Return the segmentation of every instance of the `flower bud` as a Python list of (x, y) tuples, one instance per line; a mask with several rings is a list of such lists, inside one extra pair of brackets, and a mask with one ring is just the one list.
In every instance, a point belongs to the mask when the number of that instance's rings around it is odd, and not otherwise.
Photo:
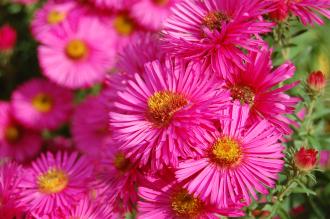
[(0, 27), (0, 52), (3, 51), (11, 50), (15, 45), (16, 43), (17, 35), (16, 31), (12, 27), (8, 25), (3, 25), (5, 26)]
[(275, 4), (274, 2), (274, 5), (276, 5), (276, 10), (275, 10), (270, 13), (269, 14), (270, 18), (275, 21), (280, 21), (280, 22), (284, 21), (288, 18), (289, 14), (289, 8), (286, 2), (284, 1), (279, 1)]
[(318, 151), (314, 149), (306, 149), (303, 147), (294, 155), (294, 159), (295, 165), (299, 170), (305, 171), (309, 171), (313, 169), (316, 166), (317, 158)]
[(319, 92), (325, 88), (327, 83), (326, 76), (320, 71), (315, 71), (310, 73), (307, 79), (307, 83), (309, 88), (314, 91)]

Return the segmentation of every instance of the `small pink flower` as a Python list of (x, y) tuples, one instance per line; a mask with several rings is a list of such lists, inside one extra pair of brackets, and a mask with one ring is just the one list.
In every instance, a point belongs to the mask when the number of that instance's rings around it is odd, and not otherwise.
[(36, 130), (51, 129), (56, 129), (65, 122), (66, 122), (70, 115), (73, 108), (73, 93), (67, 89), (59, 86), (45, 79), (33, 79), (26, 82), (17, 89), (14, 92), (12, 96), (12, 109), (16, 119), (26, 126)]
[(318, 151), (314, 149), (305, 149), (303, 146), (294, 156), (294, 160), (296, 167), (300, 170), (305, 171), (309, 171), (313, 169), (317, 164), (317, 157)]
[(282, 86), (277, 87), (280, 83), (292, 77), (293, 77), (296, 68), (291, 62), (287, 62), (275, 69), (272, 69), (271, 56), (271, 51), (264, 47), (260, 52), (252, 52), (248, 54), (250, 62), (246, 64), (246, 70), (238, 70), (232, 73), (226, 75), (225, 79), (226, 87), (230, 92), (233, 99), (250, 106), (250, 110), (249, 123), (253, 124), (257, 121), (266, 119), (281, 133), (290, 134), (292, 131), (289, 125), (294, 124), (294, 121), (286, 117), (286, 114), (294, 113), (295, 107), (300, 100), (299, 98), (292, 97), (284, 93), (296, 86), (300, 82), (296, 82)]
[(19, 123), (15, 120), (13, 115), (9, 103), (4, 102), (0, 102), (0, 157), (8, 157), (12, 158), (17, 161), (22, 162), (27, 161), (37, 155), (42, 145), (42, 139), (40, 133), (26, 128)]
[(43, 74), (51, 80), (63, 86), (70, 88), (80, 88), (87, 87), (100, 82), (104, 79), (107, 72), (109, 70), (113, 67), (115, 53), (114, 42), (114, 36), (103, 23), (100, 22), (98, 18), (88, 16), (84, 16), (77, 19), (68, 19), (58, 26), (50, 31), (43, 37), (42, 44), (38, 50), (39, 61), (43, 70)]
[(15, 46), (17, 38), (17, 34), (15, 29), (9, 25), (5, 25), (0, 27), (0, 52), (3, 51), (7, 51), (11, 49)]
[(127, 82), (128, 85), (126, 89), (118, 93), (118, 100), (113, 104), (115, 105), (114, 112), (110, 112), (110, 121), (115, 139), (119, 141), (123, 142), (121, 148), (134, 162), (138, 162), (140, 167), (147, 165), (153, 169), (160, 169), (163, 165), (177, 166), (179, 157), (186, 157), (198, 153), (201, 149), (196, 147), (191, 141), (196, 137), (203, 136), (204, 130), (213, 130), (213, 118), (217, 117), (219, 111), (229, 100), (228, 93), (221, 90), (221, 83), (215, 82), (214, 76), (208, 73), (202, 74), (203, 70), (201, 65), (192, 63), (185, 65), (178, 61), (173, 61), (167, 60), (165, 64), (156, 61), (145, 64), (145, 72), (142, 76), (135, 74), (134, 79)]
[(215, 70), (223, 76), (233, 71), (237, 68), (245, 69), (243, 60), (248, 61), (248, 58), (240, 47), (248, 51), (255, 51), (260, 46), (266, 43), (259, 37), (252, 37), (258, 34), (268, 33), (275, 24), (258, 19), (259, 16), (268, 12), (265, 1), (253, 0), (206, 0), (202, 1), (196, 0), (184, 0), (174, 6), (172, 15), (165, 21), (163, 33), (164, 37), (164, 47), (168, 53), (181, 57), (187, 60), (205, 60), (206, 64), (212, 66)]
[(179, 165), (176, 175), (177, 179), (181, 182), (188, 191), (198, 196), (203, 200), (215, 204), (221, 208), (225, 208), (229, 207), (231, 203), (247, 204), (251, 204), (251, 195), (254, 199), (258, 199), (257, 192), (268, 194), (267, 187), (273, 188), (279, 172), (281, 172), (284, 164), (282, 152), (284, 148), (279, 142), (281, 135), (274, 131), (274, 129), (265, 119), (259, 122), (255, 122), (252, 126), (247, 126), (247, 121), (250, 109), (246, 106), (242, 107), (237, 102), (223, 112), (230, 118), (221, 120), (221, 130), (218, 132), (214, 132), (204, 137), (205, 141), (200, 143), (196, 142), (194, 147), (205, 148), (201, 157), (182, 160)]
[(54, 155), (48, 152), (32, 163), (30, 168), (27, 168), (23, 174), (22, 180), (19, 185), (21, 197), (19, 201), (22, 206), (24, 206), (25, 210), (39, 217), (43, 217), (55, 212), (64, 211), (71, 208), (87, 195), (87, 190), (86, 185), (92, 174), (93, 167), (85, 157), (80, 157), (78, 153), (76, 152), (69, 154), (65, 152), (58, 152)]
[(74, 1), (68, 1), (61, 3), (55, 3), (54, 1), (50, 1), (43, 5), (44, 6), (35, 12), (34, 18), (32, 22), (32, 32), (35, 38), (39, 40), (39, 41), (43, 41), (44, 36), (48, 31), (64, 22), (64, 21), (68, 19), (69, 16), (73, 16), (75, 14), (79, 15), (79, 13), (75, 13), (76, 10), (74, 10), (77, 6)]

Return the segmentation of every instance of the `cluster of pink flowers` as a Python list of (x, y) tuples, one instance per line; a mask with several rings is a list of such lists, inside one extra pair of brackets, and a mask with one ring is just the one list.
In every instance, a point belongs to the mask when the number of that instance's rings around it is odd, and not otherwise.
[[(34, 78), (24, 83), (13, 92), (10, 101), (0, 103), (0, 156), (11, 160), (4, 160), (0, 167), (0, 218), (24, 217), (33, 218), (86, 218), (91, 219), (122, 218), (126, 212), (134, 210), (138, 218), (145, 219), (194, 218), (216, 218), (220, 215), (235, 217), (244, 215), (243, 208), (275, 186), (278, 176), (284, 167), (282, 136), (292, 133), (290, 126), (297, 124), (286, 116), (295, 113), (295, 106), (301, 99), (286, 94), (299, 83), (283, 83), (294, 76), (295, 66), (289, 60), (274, 69), (271, 58), (272, 50), (263, 39), (263, 35), (271, 32), (278, 22), (290, 16), (297, 16), (303, 24), (322, 24), (320, 14), (330, 18), (330, 0), (111, 0), (63, 1), (48, 0), (35, 14), (31, 24), (31, 32), (39, 44), (38, 51), (39, 64), (44, 78)], [(83, 100), (74, 97), (96, 87), (102, 90), (96, 95), (92, 94)], [(18, 1), (24, 4), (31, 1)]]

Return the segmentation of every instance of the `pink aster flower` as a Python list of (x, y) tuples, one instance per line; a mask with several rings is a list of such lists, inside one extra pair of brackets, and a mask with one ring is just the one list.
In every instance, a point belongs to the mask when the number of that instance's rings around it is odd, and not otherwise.
[(17, 199), (19, 195), (17, 188), (18, 185), (21, 179), (22, 173), (21, 167), (16, 164), (17, 163), (9, 162), (5, 162), (0, 164), (0, 198), (1, 202), (0, 209), (0, 218), (6, 219), (13, 218), (21, 218), (22, 214), (22, 209), (18, 206)]
[(103, 151), (107, 143), (111, 140), (111, 136), (109, 128), (109, 112), (104, 98), (101, 94), (100, 96), (91, 96), (87, 98), (84, 102), (77, 106), (77, 107), (72, 120), (72, 132), (74, 140), (78, 149), (83, 152), (90, 156), (97, 158)]
[(141, 199), (138, 203), (138, 219), (151, 219), (155, 218), (162, 219), (178, 219), (183, 218), (206, 219), (217, 219), (221, 215), (233, 217), (237, 217), (245, 215), (239, 210), (234, 208), (222, 209), (217, 208), (216, 205), (206, 202), (201, 199), (181, 186), (182, 185), (174, 181), (166, 183), (161, 180), (157, 180), (140, 187), (139, 188), (139, 195)]
[(12, 26), (8, 25), (4, 25), (0, 27), (0, 52), (7, 51), (8, 51), (14, 48), (15, 45), (17, 40), (17, 33), (16, 31)]
[(255, 123), (249, 128), (246, 127), (249, 111), (248, 107), (243, 107), (236, 103), (225, 111), (231, 118), (220, 121), (222, 129), (220, 132), (215, 132), (205, 137), (206, 141), (202, 143), (208, 146), (201, 158), (183, 160), (179, 165), (176, 176), (179, 181), (184, 183), (184, 187), (190, 192), (195, 194), (204, 200), (216, 204), (221, 208), (226, 208), (232, 203), (245, 203), (249, 205), (251, 201), (250, 195), (257, 199), (256, 191), (264, 194), (268, 193), (266, 186), (270, 187), (274, 187), (277, 175), (282, 169), (284, 162), (282, 159), (284, 156), (282, 152), (284, 148), (279, 142), (281, 135), (276, 132), (265, 120)]
[(32, 158), (38, 153), (40, 149), (42, 144), (42, 140), (40, 134), (40, 133), (27, 129), (20, 124), (16, 121), (11, 113), (10, 105), (5, 102), (0, 102), (0, 157), (8, 157), (12, 158), (17, 161), (22, 162)]
[(103, 201), (111, 204), (115, 212), (125, 212), (132, 209), (132, 206), (138, 201), (136, 189), (139, 180), (142, 176), (139, 169), (135, 167), (131, 160), (119, 149), (119, 145), (114, 142), (108, 145), (108, 148), (104, 150), (104, 154), (102, 156), (101, 163), (98, 167), (98, 171), (96, 183), (96, 189), (103, 191), (98, 194), (104, 197)]
[(276, 69), (272, 70), (270, 54), (271, 52), (264, 48), (260, 53), (250, 53), (250, 58), (251, 62), (246, 65), (246, 70), (239, 70), (232, 74), (228, 74), (225, 80), (227, 89), (230, 90), (233, 99), (245, 104), (249, 104), (251, 109), (249, 119), (251, 123), (265, 119), (267, 119), (270, 123), (276, 127), (278, 131), (285, 134), (289, 134), (291, 131), (289, 125), (294, 122), (285, 117), (285, 114), (289, 114), (294, 113), (295, 106), (300, 99), (292, 97), (284, 93), (297, 85), (298, 82), (278, 87), (277, 86), (282, 82), (292, 77), (295, 71), (295, 66), (290, 62), (285, 63)]
[(65, 122), (66, 122), (70, 115), (71, 111), (73, 107), (73, 96), (71, 91), (65, 88), (60, 87), (57, 85), (45, 79), (33, 79), (21, 85), (13, 94), (12, 97), (12, 105), (13, 113), (16, 119), (26, 126), (37, 130), (48, 129), (56, 129)]
[(85, 156), (79, 157), (79, 154), (76, 152), (69, 154), (65, 152), (58, 152), (54, 155), (48, 152), (47, 154), (42, 154), (40, 158), (33, 162), (31, 167), (26, 169), (23, 175), (22, 181), (19, 185), (21, 198), (19, 199), (21, 205), (24, 206), (25, 210), (32, 213), (33, 215), (41, 217), (57, 211), (65, 211), (73, 207), (80, 200), (86, 196), (86, 186), (87, 180), (90, 180), (93, 168)]
[(179, 61), (177, 63), (169, 61), (162, 65), (158, 60), (144, 65), (146, 66), (144, 78), (135, 73), (135, 81), (128, 81), (128, 86), (126, 90), (118, 93), (119, 96), (115, 106), (118, 112), (110, 112), (110, 124), (112, 125), (115, 138), (123, 142), (122, 147), (123, 151), (132, 159), (139, 162), (140, 167), (150, 164), (152, 169), (158, 169), (165, 165), (177, 166), (179, 156), (185, 157), (191, 156), (197, 153), (201, 150), (189, 142), (196, 136), (202, 136), (204, 131), (208, 129), (213, 129), (212, 118), (218, 113), (219, 108), (215, 107), (215, 103), (221, 105), (229, 100), (227, 94), (217, 89), (221, 85), (216, 83), (208, 73), (202, 74), (200, 65), (191, 63), (187, 66), (180, 65)]
[(107, 71), (112, 68), (115, 53), (113, 36), (106, 26), (101, 23), (98, 18), (87, 17), (83, 17), (78, 20), (73, 19), (69, 19), (64, 22), (58, 27), (51, 30), (48, 34), (43, 37), (42, 45), (39, 48), (39, 61), (45, 75), (51, 80), (61, 85), (71, 88), (78, 88), (90, 86), (103, 80)]
[[(182, 0), (141, 0), (131, 6), (131, 12), (132, 16), (136, 18), (142, 25), (151, 29), (156, 30), (160, 29), (162, 27), (163, 23), (167, 17), (171, 14), (171, 8), (177, 3), (181, 1)], [(145, 12), (147, 11), (148, 13)]]
[[(141, 32), (132, 37), (131, 42), (120, 52), (117, 67), (121, 72), (128, 73), (133, 79), (134, 73), (144, 73), (144, 64), (156, 60), (164, 60), (165, 55), (161, 49), (160, 45), (159, 36), (158, 34), (154, 34), (149, 32)], [(115, 81), (112, 83), (116, 83), (119, 81)]]
[(243, 60), (248, 61), (248, 58), (240, 48), (250, 51), (256, 50), (260, 46), (265, 44), (260, 37), (252, 38), (256, 34), (262, 34), (270, 31), (274, 24), (256, 19), (261, 15), (267, 12), (264, 1), (254, 0), (224, 0), (220, 1), (214, 0), (207, 0), (203, 1), (195, 0), (185, 0), (174, 7), (172, 15), (167, 19), (164, 25), (164, 48), (170, 53), (189, 59), (205, 60), (207, 64), (210, 64), (222, 74), (226, 74), (233, 71), (233, 67), (237, 66), (244, 69)]
[(313, 24), (315, 23), (323, 26), (324, 22), (319, 15), (320, 14), (330, 19), (330, 0), (269, 0), (277, 9), (271, 13), (271, 17), (281, 21), (285, 20), (288, 16), (291, 13), (299, 18), (304, 25)]
[(57, 26), (67, 19), (68, 16), (72, 16), (73, 12), (72, 12), (76, 5), (74, 1), (68, 1), (61, 3), (54, 3), (54, 1), (49, 1), (41, 8), (35, 13), (34, 18), (32, 22), (32, 32), (35, 38), (41, 41), (43, 40), (43, 38), (44, 34), (48, 32), (48, 31), (56, 26)]

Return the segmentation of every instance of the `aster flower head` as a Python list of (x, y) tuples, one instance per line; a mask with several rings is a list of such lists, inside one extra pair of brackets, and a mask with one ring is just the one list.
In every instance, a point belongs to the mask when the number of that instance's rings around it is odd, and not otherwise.
[(253, 38), (252, 35), (265, 33), (270, 31), (273, 24), (257, 19), (257, 17), (267, 12), (264, 1), (254, 0), (221, 0), (223, 1), (209, 0), (202, 1), (196, 0), (186, 0), (174, 6), (172, 15), (166, 20), (163, 31), (164, 37), (164, 47), (168, 52), (182, 57), (186, 59), (204, 59), (206, 63), (211, 65), (214, 69), (218, 69), (223, 76), (237, 67), (244, 68), (242, 60), (249, 61), (240, 48), (243, 48), (249, 51), (256, 50), (258, 46), (264, 45), (264, 42), (259, 38)]
[(96, 183), (94, 183), (99, 191), (99, 195), (103, 198), (102, 202), (107, 202), (111, 204), (115, 212), (125, 212), (131, 210), (133, 205), (137, 202), (137, 195), (136, 188), (140, 179), (142, 176), (140, 171), (126, 155), (119, 148), (118, 143), (112, 141), (104, 151), (102, 156), (100, 165), (98, 166), (98, 170)]
[(7, 24), (0, 27), (0, 52), (7, 51), (13, 49), (16, 43), (17, 39), (17, 34), (15, 29), (11, 26)]
[(323, 26), (324, 22), (320, 16), (320, 14), (330, 19), (330, 0), (267, 0), (275, 6), (275, 10), (270, 14), (272, 18), (275, 18), (276, 20), (283, 21), (291, 14), (298, 17), (304, 25), (308, 25), (308, 24), (312, 25), (316, 23)]
[(36, 156), (40, 149), (42, 144), (42, 140), (39, 132), (28, 129), (24, 127), (19, 123), (17, 121), (12, 114), (10, 104), (5, 102), (0, 102), (0, 157), (8, 157), (20, 162), (26, 161)]
[(59, 151), (54, 155), (49, 152), (41, 155), (42, 156), (32, 163), (31, 167), (26, 169), (23, 175), (22, 180), (18, 187), (21, 191), (20, 205), (24, 206), (25, 210), (32, 213), (32, 214), (40, 217), (49, 215), (51, 213), (61, 211), (65, 211), (72, 208), (80, 200), (86, 196), (86, 182), (90, 179), (93, 169), (86, 157), (81, 156), (80, 158), (78, 152), (69, 153)]
[(182, 184), (172, 181), (167, 182), (162, 180), (158, 180), (144, 184), (139, 188), (139, 195), (141, 199), (138, 203), (138, 219), (149, 219), (153, 218), (166, 219), (178, 219), (182, 218), (203, 219), (213, 219), (220, 218), (215, 214), (235, 217), (244, 215), (240, 210), (235, 208), (221, 209), (218, 208), (214, 205), (204, 201), (186, 189), (182, 187)]
[(207, 73), (202, 74), (201, 65), (191, 63), (187, 66), (182, 65), (179, 61), (172, 61), (168, 60), (164, 65), (158, 61), (150, 62), (145, 65), (145, 72), (143, 77), (135, 73), (135, 80), (128, 81), (128, 85), (126, 90), (118, 93), (118, 101), (114, 104), (116, 108), (115, 112), (110, 113), (110, 124), (112, 125), (115, 138), (123, 142), (121, 148), (134, 162), (138, 162), (140, 167), (148, 165), (154, 170), (159, 169), (164, 165), (176, 166), (178, 161), (178, 157), (187, 157), (197, 153), (201, 150), (190, 143), (191, 139), (201, 135), (208, 129), (213, 129), (212, 120), (216, 115), (223, 104), (229, 101), (228, 93), (221, 90), (217, 89), (220, 85), (215, 82), (214, 78)]
[(268, 193), (266, 187), (274, 187), (277, 175), (282, 169), (284, 162), (282, 159), (284, 156), (282, 152), (284, 148), (279, 142), (280, 136), (265, 120), (255, 123), (250, 127), (246, 127), (249, 111), (247, 106), (241, 106), (236, 101), (233, 106), (226, 109), (225, 113), (229, 115), (229, 119), (220, 120), (222, 131), (212, 133), (206, 137), (206, 141), (202, 143), (208, 146), (204, 153), (200, 159), (188, 159), (180, 162), (176, 175), (177, 179), (184, 184), (184, 188), (204, 200), (216, 204), (222, 208), (228, 207), (232, 204), (251, 204), (251, 195), (257, 200), (257, 195), (256, 191), (264, 194)]
[[(133, 5), (131, 9), (132, 16), (138, 20), (142, 25), (149, 28), (150, 29), (155, 30), (159, 30), (162, 26), (163, 23), (166, 19), (171, 13), (171, 8), (177, 3), (181, 1), (182, 0), (140, 0)], [(148, 11), (148, 13), (144, 12)]]
[(97, 18), (89, 16), (85, 16), (78, 19), (68, 19), (58, 26), (50, 31), (43, 37), (42, 44), (38, 50), (39, 61), (43, 70), (43, 74), (51, 80), (63, 86), (70, 88), (80, 88), (90, 86), (103, 80), (107, 71), (111, 68), (114, 63), (114, 56), (115, 54), (113, 36), (112, 32)]
[(49, 1), (41, 8), (35, 13), (34, 18), (32, 22), (32, 32), (35, 38), (41, 41), (43, 41), (43, 37), (45, 33), (46, 33), (51, 29), (57, 26), (66, 20), (69, 16), (73, 16), (73, 12), (75, 7), (77, 7), (77, 6), (74, 1), (68, 1), (60, 3), (56, 3), (53, 1)]
[(0, 218), (12, 218), (16, 217), (20, 218), (20, 217), (22, 213), (22, 209), (18, 206), (18, 202), (17, 202), (19, 194), (17, 187), (21, 179), (22, 170), (20, 166), (13, 162), (7, 161), (3, 161), (0, 165), (0, 199), (1, 203), (0, 208)]
[(102, 94), (98, 96), (91, 96), (84, 100), (84, 102), (77, 106), (72, 121), (72, 125), (71, 127), (74, 140), (78, 149), (84, 153), (90, 156), (97, 158), (111, 139), (111, 136), (109, 128), (109, 117), (108, 108), (106, 104), (104, 96)]
[(26, 82), (22, 85), (15, 91), (12, 96), (12, 109), (16, 119), (26, 126), (32, 128), (36, 130), (49, 129), (55, 129), (67, 121), (73, 107), (73, 96), (71, 91), (65, 88), (63, 88), (45, 79), (33, 79)]
[(293, 121), (284, 116), (287, 114), (294, 113), (295, 106), (300, 99), (292, 97), (284, 93), (297, 85), (300, 82), (296, 82), (276, 88), (275, 88), (278, 84), (292, 77), (293, 77), (296, 68), (291, 62), (287, 62), (276, 69), (272, 69), (270, 54), (272, 54), (270, 50), (264, 48), (259, 52), (252, 52), (249, 54), (251, 62), (246, 64), (246, 70), (238, 70), (232, 74), (228, 74), (225, 79), (227, 88), (230, 92), (233, 99), (239, 101), (243, 104), (247, 104), (251, 107), (249, 122), (253, 123), (260, 120), (267, 119), (281, 133), (288, 134), (292, 132), (289, 126)]

